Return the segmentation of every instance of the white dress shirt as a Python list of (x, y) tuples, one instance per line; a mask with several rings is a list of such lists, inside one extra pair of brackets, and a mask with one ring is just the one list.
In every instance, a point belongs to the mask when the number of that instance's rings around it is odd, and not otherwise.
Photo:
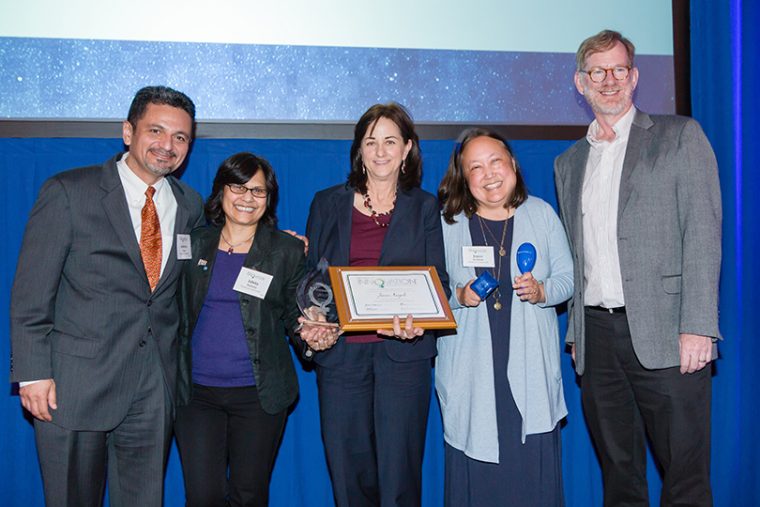
[(586, 137), (590, 145), (582, 191), (582, 216), (584, 259), (584, 305), (589, 306), (602, 306), (606, 308), (620, 307), (625, 305), (619, 259), (617, 236), (617, 220), (620, 182), (629, 135), (636, 108), (632, 106), (629, 110), (613, 127), (615, 139), (611, 141), (599, 141), (596, 136), (599, 128), (596, 119), (590, 124)]
[[(162, 239), (162, 251), (161, 274), (162, 275), (172, 249), (177, 207), (177, 201), (168, 182), (164, 178), (160, 178), (156, 183), (152, 185), (155, 189), (153, 200), (158, 214)], [(131, 220), (136, 237), (139, 245), (141, 234), (141, 214), (146, 201), (145, 193), (148, 187), (129, 167), (126, 163), (129, 153), (125, 153), (123, 157), (116, 163), (119, 175), (126, 197)]]

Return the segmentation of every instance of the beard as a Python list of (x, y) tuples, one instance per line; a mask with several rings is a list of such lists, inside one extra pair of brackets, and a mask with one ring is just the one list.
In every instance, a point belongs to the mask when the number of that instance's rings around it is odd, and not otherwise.
[[(594, 113), (609, 116), (617, 116), (627, 111), (632, 104), (633, 88), (626, 83), (625, 85), (595, 89), (584, 83), (584, 97)], [(604, 91), (612, 91), (619, 89), (621, 93), (612, 102), (600, 94)]]
[(163, 164), (150, 163), (146, 159), (145, 166), (150, 172), (156, 176), (161, 177), (165, 176), (173, 172), (177, 167), (176, 161), (177, 159), (177, 154), (173, 152), (165, 152), (160, 150), (154, 155), (159, 155), (163, 158), (168, 158), (170, 161)]

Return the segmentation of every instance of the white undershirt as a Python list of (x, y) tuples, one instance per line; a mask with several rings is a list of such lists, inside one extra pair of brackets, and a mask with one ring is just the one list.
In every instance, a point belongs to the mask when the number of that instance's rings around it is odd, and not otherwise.
[(625, 305), (619, 259), (617, 235), (617, 221), (620, 183), (627, 144), (633, 119), (635, 115), (635, 108), (631, 107), (627, 113), (614, 125), (615, 139), (611, 141), (601, 141), (596, 138), (599, 127), (595, 119), (589, 127), (586, 137), (591, 146), (588, 157), (582, 191), (582, 216), (584, 259), (584, 305), (589, 306), (602, 306), (606, 308), (620, 307)]

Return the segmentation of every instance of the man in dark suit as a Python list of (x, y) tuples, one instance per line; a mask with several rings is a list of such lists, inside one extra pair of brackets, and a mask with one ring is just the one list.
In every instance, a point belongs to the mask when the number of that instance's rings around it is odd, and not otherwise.
[(181, 262), (190, 257), (189, 232), (202, 221), (202, 200), (196, 192), (170, 175), (187, 156), (193, 133), (195, 106), (185, 94), (166, 87), (146, 87), (137, 92), (123, 127), (123, 140), (129, 151), (102, 164), (56, 174), (43, 185), (27, 224), (12, 292), (11, 305), (12, 381), (19, 382), (21, 403), (34, 417), (35, 433), (47, 505), (89, 506), (101, 505), (107, 468), (111, 505), (161, 506), (163, 494), (163, 470), (169, 441), (177, 363), (177, 338), (178, 316), (175, 294)]
[(584, 41), (578, 50), (575, 83), (596, 116), (585, 137), (556, 159), (555, 176), (561, 213), (574, 255), (575, 292), (569, 307), (568, 337), (577, 372), (581, 376), (582, 400), (587, 422), (602, 464), (605, 505), (649, 506), (646, 475), (646, 434), (664, 473), (661, 505), (712, 505), (710, 482), (710, 421), (711, 361), (717, 357), (718, 321), (718, 286), (721, 250), (721, 201), (715, 156), (699, 125), (692, 118), (648, 115), (633, 107), (633, 94), (640, 74), (634, 64), (634, 45), (617, 32), (606, 30)]

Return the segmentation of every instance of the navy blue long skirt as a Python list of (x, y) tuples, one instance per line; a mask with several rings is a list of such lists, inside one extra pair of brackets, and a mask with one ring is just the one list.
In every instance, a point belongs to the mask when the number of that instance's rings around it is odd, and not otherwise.
[[(514, 219), (510, 218), (504, 245), (507, 253), (502, 259), (503, 264), (499, 278), (501, 310), (494, 310), (495, 295), (493, 293), (483, 304), (487, 304), (492, 342), (499, 450), (499, 464), (494, 464), (475, 460), (449, 445), (445, 444), (445, 506), (450, 507), (485, 507), (489, 506), (548, 507), (562, 507), (564, 503), (561, 468), (561, 450), (559, 424), (552, 432), (527, 436), (525, 444), (521, 442), (522, 419), (513, 399), (507, 377), (507, 364), (509, 357), (510, 326), (512, 291), (509, 270), (510, 249)], [(470, 230), (474, 245), (497, 245), (495, 253), (497, 267), (499, 260), (497, 240), (502, 238), (504, 222), (483, 220), (483, 224), (486, 229), (482, 230), (477, 217), (470, 220)]]

